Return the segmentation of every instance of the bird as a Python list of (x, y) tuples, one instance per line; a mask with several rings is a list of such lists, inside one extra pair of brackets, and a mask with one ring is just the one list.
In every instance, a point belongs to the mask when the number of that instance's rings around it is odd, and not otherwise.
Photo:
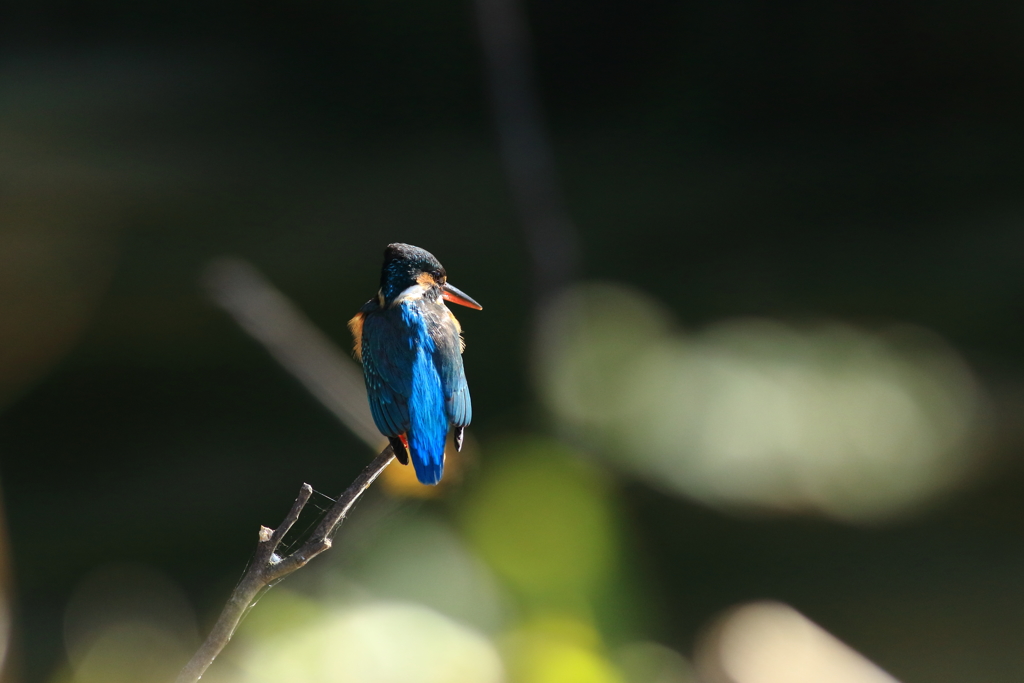
[(472, 420), (472, 406), (462, 358), (465, 347), (460, 324), (444, 301), (481, 311), (481, 305), (448, 282), (446, 270), (430, 252), (408, 244), (393, 243), (386, 246), (378, 293), (362, 306), (348, 324), (354, 340), (354, 357), (361, 362), (372, 416), (379, 431), (388, 438), (397, 459), (406, 466), (411, 458), (417, 479), (423, 484), (432, 485), (439, 483), (443, 475), (445, 443), (450, 428), (454, 428), (454, 442), (457, 450), (461, 450), (465, 428)]

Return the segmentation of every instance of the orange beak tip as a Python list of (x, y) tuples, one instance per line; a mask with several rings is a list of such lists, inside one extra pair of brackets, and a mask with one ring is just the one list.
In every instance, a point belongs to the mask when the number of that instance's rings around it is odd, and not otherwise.
[(460, 290), (451, 285), (446, 283), (442, 289), (442, 298), (450, 302), (477, 310), (483, 310), (480, 304)]

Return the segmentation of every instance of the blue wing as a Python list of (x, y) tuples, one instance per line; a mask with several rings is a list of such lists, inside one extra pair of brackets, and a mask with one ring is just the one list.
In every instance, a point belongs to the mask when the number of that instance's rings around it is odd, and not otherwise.
[(458, 324), (445, 306), (444, 311), (450, 320), (449, 324), (438, 326), (435, 337), (441, 337), (437, 341), (437, 360), (446, 406), (446, 412), (450, 423), (458, 427), (463, 427), (470, 424), (472, 417), (472, 406), (462, 358), (462, 346)]
[(400, 318), (371, 311), (364, 316), (361, 348), (364, 374), (371, 411), (377, 428), (386, 436), (395, 437), (408, 431), (410, 424), (408, 402), (412, 392), (412, 370), (415, 350), (410, 347), (408, 333)]
[(472, 406), (468, 386), (464, 372), (461, 356), (457, 356), (455, 360), (441, 364), (441, 375), (446, 401), (446, 409), (449, 421), (452, 425), (463, 427), (469, 425), (472, 419)]

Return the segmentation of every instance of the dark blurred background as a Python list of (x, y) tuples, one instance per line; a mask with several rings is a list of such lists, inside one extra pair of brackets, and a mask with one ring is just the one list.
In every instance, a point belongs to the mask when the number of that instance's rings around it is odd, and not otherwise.
[[(442, 260), (454, 282), (485, 305), (483, 313), (462, 312), (481, 470), (488, 470), (488, 444), (509, 434), (563, 434), (529, 380), (534, 316), (533, 265), (499, 154), (473, 6), (467, 2), (187, 2), (164, 6), (117, 2), (44, 0), (0, 5), (0, 470), (13, 567), (15, 664), (19, 681), (39, 683), (67, 674), (65, 609), (83, 578), (111, 562), (143, 565), (178, 586), (207, 625), (244, 566), (258, 524), (276, 524), (304, 480), (333, 495), (366, 463), (370, 453), (202, 293), (199, 278), (209, 260), (231, 253), (255, 264), (343, 348), (349, 347), (345, 321), (376, 289), (383, 245), (399, 240), (426, 247)], [(757, 598), (785, 601), (902, 681), (1017, 681), (1024, 670), (1024, 486), (1018, 422), (1024, 389), (1024, 197), (1024, 7), (1010, 2), (661, 2), (550, 0), (525, 4), (536, 83), (568, 212), (578, 230), (581, 278), (626, 284), (659, 301), (685, 329), (754, 316), (794, 324), (833, 319), (870, 331), (908, 323), (932, 331), (970, 371), (983, 397), (987, 437), (963, 474), (909, 513), (864, 519), (704, 502), (594, 460), (607, 473), (642, 614), (628, 636), (658, 641), (690, 657), (699, 632), (725, 608)], [(448, 519), (459, 502), (411, 503)], [(617, 630), (601, 627), (610, 648)]]

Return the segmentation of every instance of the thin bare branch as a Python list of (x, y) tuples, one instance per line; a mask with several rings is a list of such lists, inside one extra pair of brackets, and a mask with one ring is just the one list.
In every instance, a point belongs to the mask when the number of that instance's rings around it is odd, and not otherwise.
[(308, 540), (291, 553), (279, 558), (276, 552), (285, 535), (298, 518), (313, 492), (309, 484), (303, 484), (297, 499), (281, 524), (273, 532), (261, 526), (257, 551), (250, 565), (232, 593), (210, 634), (176, 679), (176, 683), (196, 683), (232, 638), (240, 622), (260, 592), (307, 564), (310, 560), (331, 547), (331, 538), (354, 504), (395, 457), (390, 444), (367, 465), (356, 479), (333, 504)]
[[(273, 545), (271, 552), (274, 553), (286, 534), (291, 530), (312, 494), (313, 490), (309, 484), (303, 484), (300, 490), (300, 493), (288, 514), (266, 542)], [(263, 533), (259, 541), (264, 542)]]

